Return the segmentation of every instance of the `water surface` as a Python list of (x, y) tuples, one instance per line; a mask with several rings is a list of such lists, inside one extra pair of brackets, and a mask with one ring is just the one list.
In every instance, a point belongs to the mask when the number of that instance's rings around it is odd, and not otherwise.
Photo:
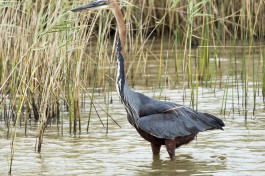
[[(69, 135), (67, 121), (65, 120), (63, 137), (58, 131), (55, 125), (48, 128), (45, 136), (41, 155), (34, 152), (35, 138), (35, 128), (29, 129), (27, 136), (23, 135), (23, 129), (18, 129), (18, 135), (16, 139), (16, 148), (12, 174), (15, 175), (260, 175), (265, 173), (265, 143), (264, 139), (265, 129), (264, 111), (262, 109), (264, 105), (258, 106), (258, 114), (255, 119), (250, 117), (246, 123), (244, 116), (237, 114), (224, 118), (220, 116), (226, 124), (224, 131), (211, 131), (200, 133), (195, 141), (176, 150), (176, 160), (171, 162), (164, 147), (162, 148), (160, 158), (153, 158), (149, 143), (143, 140), (137, 133), (134, 128), (129, 125), (126, 118), (126, 114), (116, 95), (116, 92), (112, 92), (113, 102), (110, 107), (112, 116), (123, 128), (120, 128), (110, 121), (108, 134), (104, 133), (107, 131), (101, 126), (97, 117), (93, 118), (89, 134), (85, 133), (86, 123), (86, 118), (88, 111), (84, 108), (82, 116), (84, 118), (82, 127), (84, 132), (80, 135), (73, 136)], [(205, 91), (199, 98), (201, 100), (199, 106), (200, 111), (210, 112), (215, 115), (219, 114), (221, 100), (216, 96), (211, 96), (211, 91)], [(6, 139), (6, 131), (1, 127), (0, 170), (0, 175), (7, 174), (10, 155), (10, 139)], [(181, 94), (179, 90), (164, 90), (162, 93), (174, 100), (181, 99)], [(154, 96), (151, 90), (141, 91), (150, 96)], [(102, 117), (105, 124), (107, 119)]]
[[(257, 78), (250, 73), (260, 72), (254, 68), (250, 67), (248, 94), (247, 100), (248, 104), (247, 109), (241, 104), (244, 100), (244, 85), (240, 80), (236, 82), (235, 75), (224, 74), (230, 69), (231, 59), (224, 56), (219, 60), (222, 67), (221, 74), (213, 77), (211, 86), (198, 88), (198, 111), (207, 112), (222, 118), (226, 125), (224, 130), (201, 132), (193, 142), (176, 150), (176, 161), (171, 161), (164, 147), (161, 150), (160, 158), (153, 158), (149, 143), (142, 139), (133, 127), (128, 123), (125, 111), (115, 91), (108, 93), (114, 102), (109, 105), (109, 114), (120, 124), (120, 128), (108, 118), (108, 134), (106, 129), (107, 119), (106, 115), (98, 109), (104, 124), (104, 129), (93, 110), (89, 133), (86, 133), (87, 118), (89, 113), (89, 97), (85, 97), (84, 107), (82, 109), (82, 131), (80, 135), (70, 135), (69, 132), (67, 112), (62, 112), (62, 119), (59, 130), (55, 124), (49, 125), (46, 130), (41, 154), (35, 152), (36, 133), (37, 125), (33, 123), (28, 129), (26, 136), (24, 132), (24, 127), (18, 128), (15, 143), (15, 154), (13, 164), (12, 175), (150, 175), (154, 176), (159, 175), (244, 175), (265, 175), (265, 107), (260, 92), (255, 89), (256, 82), (250, 82)], [(188, 85), (186, 82), (160, 88), (156, 86), (158, 62), (155, 58), (149, 58), (143, 75), (138, 75), (135, 82), (135, 88), (148, 96), (191, 106), (191, 91), (188, 86), (183, 89), (183, 84)], [(11, 152), (11, 136), (7, 134), (4, 122), (0, 120), (0, 175), (8, 175)], [(170, 66), (164, 70), (169, 83), (175, 82), (175, 59), (170, 51), (167, 57), (171, 58), (165, 64)], [(97, 100), (102, 107), (106, 108), (106, 97), (102, 94), (96, 94)], [(225, 115), (220, 115), (225, 91), (228, 92)], [(241, 61), (232, 59), (238, 68), (234, 73), (238, 73), (238, 80), (240, 77)], [(249, 61), (258, 67), (259, 59)], [(217, 59), (210, 59), (210, 64), (215, 64)], [(254, 94), (256, 90), (256, 99), (254, 102)], [(183, 61), (177, 61), (180, 66)], [(137, 79), (144, 75), (144, 79)], [(139, 67), (145, 64), (138, 63)], [(256, 100), (254, 115), (253, 109)], [(229, 80), (228, 86), (224, 85)], [(248, 115), (245, 120), (246, 110)]]

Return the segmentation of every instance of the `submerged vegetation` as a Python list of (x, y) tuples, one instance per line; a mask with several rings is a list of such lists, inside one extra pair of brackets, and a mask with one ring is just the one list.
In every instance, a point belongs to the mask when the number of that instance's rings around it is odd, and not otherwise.
[[(34, 121), (38, 123), (36, 150), (40, 152), (46, 125), (53, 121), (59, 125), (62, 119), (60, 113), (66, 111), (68, 115), (70, 134), (81, 133), (81, 108), (85, 106), (84, 98), (89, 97), (89, 113), (87, 119), (87, 131), (89, 130), (90, 120), (94, 112), (107, 130), (109, 121), (116, 123), (108, 113), (108, 109), (99, 106), (95, 97), (95, 92), (104, 92), (106, 97), (106, 104), (112, 101), (109, 93), (115, 89), (115, 43), (116, 30), (113, 15), (109, 11), (100, 12), (73, 14), (69, 10), (86, 2), (82, 1), (37, 1), (33, 0), (19, 1), (0, 0), (0, 74), (1, 111), (0, 123), (4, 124), (8, 134), (12, 134), (13, 145), (15, 141), (17, 127), (23, 127), (26, 135), (29, 123)], [(265, 97), (265, 49), (264, 45), (265, 31), (265, 2), (261, 0), (246, 1), (242, 0), (229, 1), (205, 0), (186, 1), (182, 0), (162, 1), (149, 0), (145, 1), (135, 0), (121, 1), (125, 15), (127, 28), (127, 50), (131, 60), (126, 60), (127, 76), (131, 85), (140, 85), (149, 87), (190, 89), (191, 95), (190, 105), (197, 109), (199, 87), (210, 88), (214, 91), (217, 87), (224, 88), (221, 112), (224, 116), (227, 112), (226, 100), (231, 96), (244, 109), (246, 119), (248, 114), (249, 86), (254, 90), (253, 96), (254, 104), (252, 108), (254, 115), (256, 98)], [(106, 120), (102, 120), (99, 111), (104, 112)], [(233, 86), (232, 93), (227, 91), (229, 86)], [(228, 64), (224, 65), (221, 63), (225, 60)], [(152, 63), (157, 67), (148, 67)], [(12, 158), (14, 150), (12, 145)]]

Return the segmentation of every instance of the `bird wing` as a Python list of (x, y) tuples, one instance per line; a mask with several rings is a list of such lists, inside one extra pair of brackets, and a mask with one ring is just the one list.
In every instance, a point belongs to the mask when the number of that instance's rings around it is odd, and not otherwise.
[[(170, 139), (181, 136), (186, 136), (192, 134), (196, 134), (201, 131), (212, 129), (221, 129), (224, 125), (222, 121), (216, 117), (210, 114), (197, 112), (188, 107), (183, 106), (172, 103), (164, 102), (165, 107), (172, 107), (165, 109), (161, 112), (140, 117), (138, 121), (138, 126), (143, 130), (154, 136), (159, 138)], [(164, 109), (160, 104), (160, 110)]]

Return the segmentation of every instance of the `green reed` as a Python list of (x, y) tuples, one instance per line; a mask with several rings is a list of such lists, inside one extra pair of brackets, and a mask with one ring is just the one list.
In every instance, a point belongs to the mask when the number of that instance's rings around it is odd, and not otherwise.
[[(8, 132), (12, 134), (12, 161), (14, 156), (16, 135), (16, 128), (24, 128), (25, 135), (30, 124), (34, 122), (38, 123), (36, 150), (40, 153), (45, 129), (56, 118), (58, 131), (60, 122), (63, 130), (61, 111), (66, 109), (69, 123), (69, 133), (76, 135), (81, 132), (81, 121), (87, 121), (89, 126), (93, 114), (97, 114), (100, 122), (105, 127), (104, 121), (98, 112), (98, 108), (107, 115), (106, 123), (107, 132), (110, 120), (116, 123), (109, 113), (110, 92), (115, 88), (112, 80), (115, 80), (115, 38), (117, 34), (113, 17), (110, 11), (74, 14), (68, 11), (82, 2), (76, 1), (0, 1), (0, 74), (1, 110), (4, 114), (0, 118), (4, 120)], [(188, 1), (181, 0), (167, 1), (151, 1), (130, 0), (122, 2), (127, 28), (127, 44), (128, 56), (126, 62), (127, 77), (132, 85), (141, 85), (144, 79), (146, 86), (159, 85), (161, 92), (164, 87), (174, 88), (183, 86), (183, 102), (187, 88), (191, 89), (191, 106), (197, 109), (199, 101), (198, 96), (200, 87), (204, 87), (216, 89), (218, 85), (225, 88), (224, 92), (222, 110), (224, 115), (228, 108), (226, 103), (230, 97), (228, 90), (229, 84), (233, 86), (231, 96), (237, 98), (239, 104), (244, 106), (246, 118), (247, 114), (250, 81), (254, 83), (254, 91), (253, 98), (255, 103), (260, 89), (265, 98), (265, 50), (261, 49), (259, 56), (251, 56), (253, 51), (251, 47), (258, 41), (264, 39), (265, 28), (262, 21), (264, 14), (264, 1), (260, 0), (248, 1), (239, 0), (231, 1), (218, 1), (200, 0)], [(223, 68), (220, 59), (227, 50), (232, 50), (229, 60), (229, 76), (234, 77), (223, 80), (222, 76), (226, 74), (227, 70)], [(107, 96), (106, 107), (99, 107), (94, 94), (99, 87)], [(88, 116), (81, 119), (81, 111), (84, 106), (81, 97), (90, 97), (88, 108), (89, 112)], [(239, 41), (243, 41), (243, 45), (247, 47), (239, 49), (221, 47), (227, 44), (228, 40), (232, 41), (232, 45), (242, 45)], [(156, 38), (161, 38), (161, 43), (146, 49), (144, 44)], [(174, 74), (170, 73), (170, 49), (174, 52)], [(147, 74), (157, 75), (156, 83), (152, 83)], [(152, 62), (159, 66), (149, 69), (150, 58), (156, 58)], [(257, 67), (253, 62), (256, 57), (260, 58), (261, 67)], [(244, 56), (239, 59), (237, 53), (240, 49)], [(252, 80), (251, 80), (249, 67), (252, 61)], [(243, 83), (242, 94), (239, 93), (241, 83)], [(159, 55), (153, 53), (153, 50), (159, 50)], [(210, 58), (214, 58), (214, 64), (211, 64)], [(241, 66), (237, 64), (239, 60), (243, 62)], [(254, 102), (253, 112), (256, 110)], [(198, 45), (198, 49), (192, 49)], [(159, 45), (159, 49), (153, 48)]]
[(262, 71), (263, 69), (262, 83), (262, 88), (263, 102), (265, 99), (265, 63), (264, 65), (265, 61), (265, 49), (263, 49), (263, 65), (262, 69), (263, 67)]

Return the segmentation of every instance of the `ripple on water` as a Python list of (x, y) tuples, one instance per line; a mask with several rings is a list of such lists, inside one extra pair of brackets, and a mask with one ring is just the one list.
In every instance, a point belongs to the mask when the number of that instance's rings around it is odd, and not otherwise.
[[(161, 154), (159, 158), (153, 158), (151, 152), (149, 143), (143, 140), (129, 124), (127, 120), (125, 112), (114, 92), (113, 97), (114, 104), (110, 106), (112, 116), (121, 126), (121, 128), (117, 127), (112, 121), (109, 121), (109, 134), (105, 135), (106, 129), (101, 126), (97, 117), (93, 116), (89, 133), (85, 132), (87, 121), (83, 120), (82, 125), (83, 133), (78, 136), (72, 136), (68, 134), (67, 120), (65, 120), (64, 131), (64, 136), (58, 136), (57, 128), (49, 127), (46, 131), (41, 155), (34, 152), (35, 142), (35, 130), (30, 130), (26, 138), (23, 134), (23, 129), (19, 130), (16, 140), (16, 148), (13, 166), (13, 174), (16, 175), (260, 175), (265, 172), (265, 142), (264, 138), (265, 130), (265, 120), (262, 118), (250, 118), (246, 123), (242, 114), (235, 114), (223, 119), (226, 125), (223, 131), (212, 131), (200, 133), (195, 141), (176, 150), (176, 161), (170, 161), (164, 146), (161, 150)], [(220, 106), (221, 102), (219, 94), (224, 92), (220, 90), (216, 90), (215, 97), (211, 91), (200, 94), (199, 110), (212, 113), (218, 115), (220, 111)], [(2, 127), (0, 131), (1, 136), (0, 141), (1, 145), (0, 150), (0, 175), (7, 174), (10, 157), (10, 139), (6, 139)], [(181, 104), (181, 94), (179, 90), (166, 90), (165, 96), (170, 97), (171, 100)], [(264, 113), (260, 104), (257, 113), (257, 117), (264, 117)], [(82, 115), (86, 120), (88, 110), (85, 109)], [(147, 95), (151, 96), (155, 95), (150, 91), (146, 91)], [(188, 101), (183, 103), (189, 105)], [(105, 116), (103, 120), (106, 125)]]

